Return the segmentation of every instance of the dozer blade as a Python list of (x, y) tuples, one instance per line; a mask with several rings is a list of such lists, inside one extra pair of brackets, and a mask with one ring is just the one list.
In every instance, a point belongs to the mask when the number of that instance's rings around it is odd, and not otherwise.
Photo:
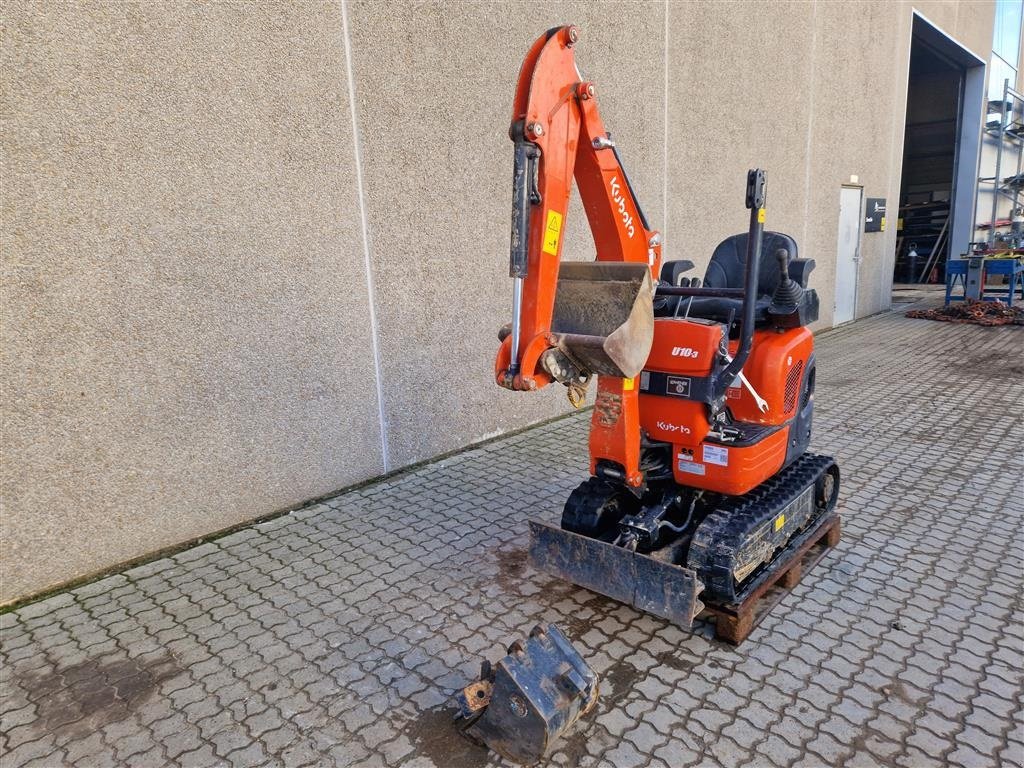
[(536, 520), (531, 520), (529, 558), (535, 568), (634, 607), (639, 610), (665, 618), (683, 627), (690, 627), (694, 619), (704, 608), (698, 597), (704, 586), (691, 569), (565, 530)]
[(639, 374), (645, 364), (652, 345), (654, 329), (653, 304), (653, 285), (649, 268), (645, 263), (596, 262), (565, 262), (560, 265), (551, 330), (556, 346), (597, 374), (631, 378)]
[(524, 644), (517, 641), (510, 646), (508, 654), (493, 669), (489, 662), (483, 661), (480, 678), (466, 686), (458, 697), (461, 717), (466, 719), (465, 733), (471, 738), (482, 742), (509, 760), (523, 764), (536, 763), (547, 753), (555, 740), (595, 705), (598, 695), (598, 678), (560, 630), (554, 624), (544, 627), (537, 625)]

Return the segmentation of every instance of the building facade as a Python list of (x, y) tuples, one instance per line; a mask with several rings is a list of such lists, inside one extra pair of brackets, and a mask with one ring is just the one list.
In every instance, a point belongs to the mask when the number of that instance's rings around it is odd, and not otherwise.
[[(818, 261), (810, 282), (821, 297), (820, 329), (833, 326), (841, 189), (895, 201), (899, 196), (909, 58), (915, 15), (985, 62), (991, 51), (994, 11), (992, 2), (597, 2), (346, 2), (285, 4), (6, 4), (0, 57), (3, 93), (3, 523), (0, 602), (10, 602), (569, 410), (560, 386), (529, 395), (504, 392), (491, 381), (497, 328), (509, 319), (508, 245), (511, 153), (507, 132), (514, 84), (527, 46), (547, 27), (572, 22), (581, 29), (577, 55), (650, 221), (663, 232), (665, 258), (691, 258), (701, 273), (718, 241), (746, 228), (743, 192), (746, 169), (759, 165), (768, 173), (768, 227), (796, 237), (801, 255)], [(894, 226), (861, 237), (853, 296), (856, 317), (888, 307), (896, 231)], [(591, 259), (593, 245), (576, 199), (564, 235), (567, 259)]]

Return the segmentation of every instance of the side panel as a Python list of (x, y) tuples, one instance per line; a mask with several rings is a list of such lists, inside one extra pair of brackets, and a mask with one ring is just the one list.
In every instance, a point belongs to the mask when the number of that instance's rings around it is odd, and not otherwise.
[[(688, 399), (686, 386), (676, 396), (671, 387), (659, 390), (662, 394), (645, 393), (640, 395), (641, 425), (652, 439), (673, 444), (673, 470), (676, 481), (683, 485), (734, 495), (745, 493), (777, 472), (806, 448), (812, 405), (804, 402), (804, 391), (813, 356), (813, 336), (805, 327), (779, 333), (771, 329), (758, 331), (744, 373), (750, 385), (767, 404), (766, 412), (761, 411), (753, 394), (739, 382), (727, 391), (727, 406), (737, 421), (781, 428), (747, 446), (725, 445), (707, 442), (708, 426), (707, 408), (702, 402)], [(688, 322), (658, 320), (648, 368), (659, 372), (648, 374), (653, 381), (655, 375), (665, 375), (692, 383), (711, 372), (711, 359), (717, 347), (709, 328)], [(798, 417), (804, 418), (797, 445), (790, 445), (791, 426)]]
[(759, 331), (755, 334), (754, 347), (742, 371), (753, 388), (768, 404), (767, 412), (761, 413), (752, 394), (738, 382), (727, 393), (727, 404), (736, 420), (756, 423), (777, 425), (786, 423), (794, 417), (797, 403), (796, 396), (804, 370), (813, 351), (813, 335), (805, 328), (797, 328), (781, 334), (770, 330)]
[(805, 367), (800, 389), (798, 408), (797, 414), (791, 426), (789, 441), (785, 463), (788, 465), (805, 452), (809, 445), (813, 421), (814, 399), (814, 392), (816, 376), (816, 357), (812, 354)]
[[(668, 375), (668, 384), (679, 383), (678, 391), (669, 387), (667, 395), (641, 394), (641, 425), (653, 439), (697, 446), (707, 434), (707, 413), (704, 404), (687, 398), (697, 387), (694, 381), (711, 373), (710, 360), (718, 344), (710, 335), (687, 333), (687, 324), (656, 319), (654, 344), (646, 369)], [(783, 425), (793, 419), (797, 411), (799, 388), (813, 350), (813, 335), (805, 328), (797, 328), (781, 334), (769, 329), (755, 333), (754, 346), (743, 373), (753, 388), (768, 403), (768, 410), (762, 414), (753, 395), (738, 381), (727, 390), (727, 406), (736, 420), (765, 425)]]
[(653, 440), (677, 444), (684, 442), (689, 445), (696, 445), (702, 441), (708, 432), (707, 407), (702, 403), (674, 397), (646, 394), (640, 394), (641, 427)]
[(723, 326), (695, 321), (660, 318), (655, 320), (655, 332), (654, 341), (643, 376), (650, 376), (651, 371), (667, 374), (668, 396), (640, 394), (641, 426), (653, 440), (676, 443), (682, 440), (694, 445), (705, 437), (708, 428), (706, 406), (701, 402), (688, 399), (693, 393), (692, 383), (696, 380), (708, 377), (723, 334)]
[(674, 446), (674, 477), (679, 484), (713, 491), (730, 495), (738, 495), (746, 493), (779, 471), (784, 466), (789, 432), (790, 427), (786, 426), (772, 433), (755, 444), (744, 447), (722, 445), (705, 441), (696, 447)]
[(711, 373), (713, 361), (722, 339), (723, 327), (719, 324), (711, 324), (698, 321), (664, 318), (655, 318), (654, 339), (645, 369), (668, 372), (691, 376), (706, 376)]

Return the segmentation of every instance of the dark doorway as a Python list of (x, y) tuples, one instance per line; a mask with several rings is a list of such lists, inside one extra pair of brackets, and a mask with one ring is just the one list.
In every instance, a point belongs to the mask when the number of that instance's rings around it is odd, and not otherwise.
[(915, 35), (912, 42), (909, 69), (908, 91), (894, 281), (899, 283), (942, 282), (950, 245), (961, 108), (965, 71)]

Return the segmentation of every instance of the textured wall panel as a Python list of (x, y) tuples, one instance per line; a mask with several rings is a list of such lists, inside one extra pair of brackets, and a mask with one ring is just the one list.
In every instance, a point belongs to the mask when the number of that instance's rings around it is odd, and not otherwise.
[(3, 552), (0, 576), (5, 600), (303, 501), (382, 471), (342, 36), (340, 7), (318, 2), (303, 6), (120, 4), (67, 7), (13, 3), (4, 7), (3, 82)]
[(697, 266), (693, 274), (701, 277), (716, 245), (725, 237), (748, 230), (749, 215), (744, 206), (746, 170), (756, 167), (765, 169), (768, 177), (767, 228), (794, 236), (804, 256), (802, 236), (806, 201), (806, 153), (811, 104), (806, 85), (811, 75), (811, 51), (813, 32), (813, 5), (800, 3), (705, 3), (669, 4), (668, 95), (668, 219), (665, 246), (666, 258), (693, 260)]
[[(663, 105), (663, 3), (492, 3), (402, 3), (352, 2), (349, 7), (360, 127), (384, 365), (385, 403), (392, 466), (398, 467), (463, 445), (488, 434), (569, 410), (562, 386), (553, 386), (540, 393), (509, 393), (494, 385), (492, 369), (497, 329), (510, 319), (511, 287), (508, 271), (512, 144), (508, 138), (511, 104), (520, 63), (531, 42), (551, 26), (574, 22), (582, 30), (576, 57), (584, 77), (595, 81), (605, 124), (620, 142), (623, 159), (652, 222), (662, 220)], [(593, 243), (577, 199), (568, 216), (565, 258), (593, 258)]]

